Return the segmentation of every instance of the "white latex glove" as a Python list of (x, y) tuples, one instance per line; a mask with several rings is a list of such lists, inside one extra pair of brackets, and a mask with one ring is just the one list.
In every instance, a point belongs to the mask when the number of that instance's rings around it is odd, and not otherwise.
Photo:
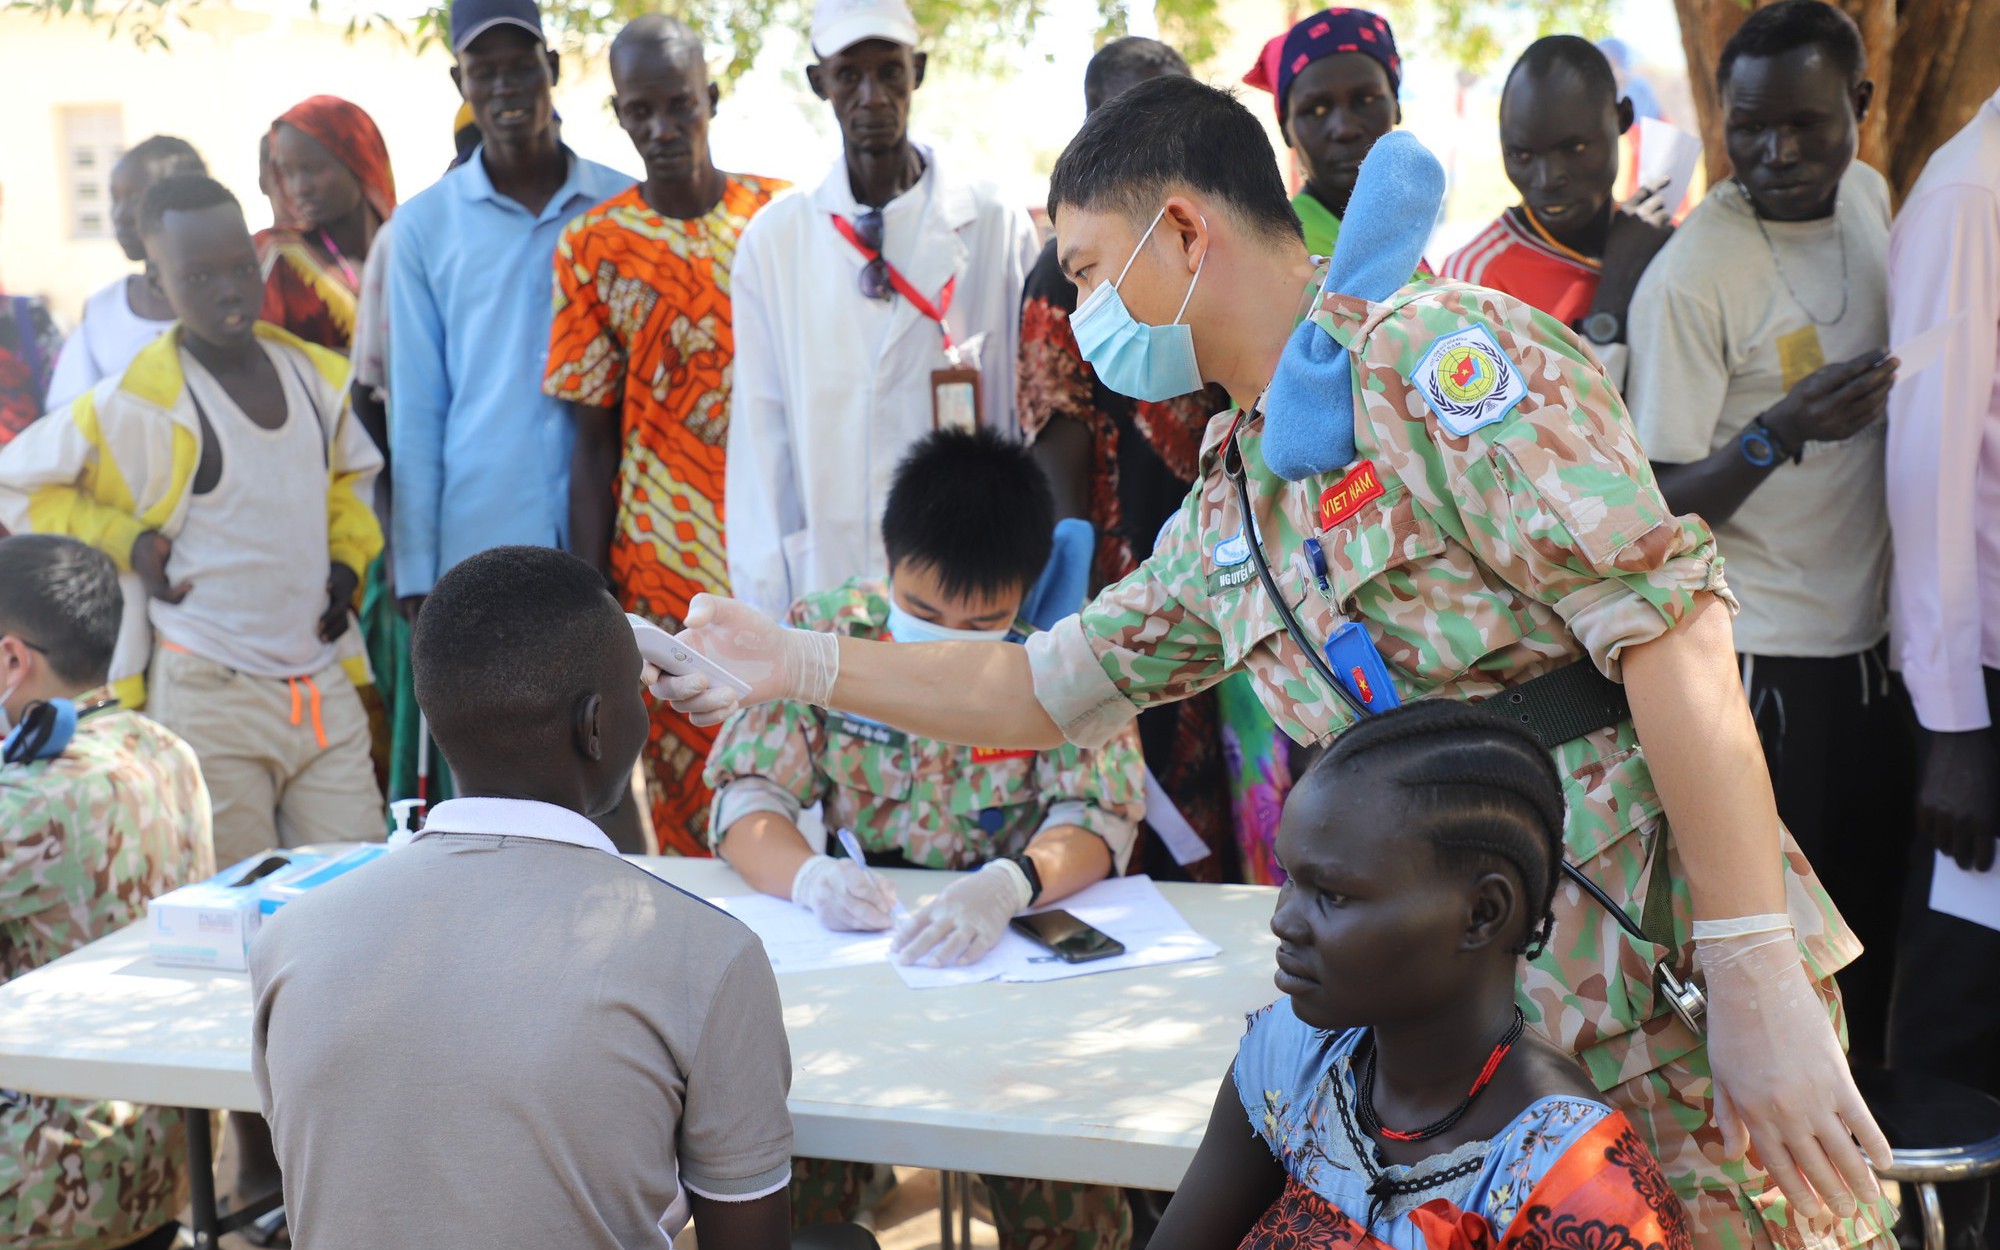
[(1024, 872), (1011, 860), (997, 860), (956, 881), (899, 926), (891, 950), (898, 963), (949, 966), (977, 962), (999, 941), (1011, 918), (1028, 906), (1033, 892)]
[(698, 726), (717, 725), (741, 706), (779, 700), (793, 700), (824, 706), (830, 699), (838, 668), (838, 640), (834, 634), (787, 628), (740, 601), (700, 593), (692, 602), (682, 631), (675, 637), (752, 685), (752, 692), (741, 699), (732, 691), (715, 687), (701, 674), (664, 678), (653, 690)]
[[(1824, 1224), (1830, 1215), (1853, 1216), (1858, 1204), (1880, 1201), (1881, 1192), (1867, 1158), (1888, 1161), (1891, 1149), (1852, 1080), (1829, 1015), (1803, 963), (1791, 926), (1783, 917), (1697, 923), (1697, 958), (1706, 983), (1708, 1048), (1715, 1090), (1715, 1119), (1723, 1134), (1725, 1158), (1740, 1159), (1751, 1148), (1807, 1224)], [(1700, 929), (1726, 930), (1748, 930), (1733, 936), (1703, 937)], [(1781, 927), (1754, 930), (1755, 920), (1782, 922)]]
[(852, 860), (816, 854), (801, 865), (791, 884), (792, 901), (812, 912), (829, 929), (847, 931), (879, 931), (889, 928), (898, 896), (892, 884), (881, 875)]

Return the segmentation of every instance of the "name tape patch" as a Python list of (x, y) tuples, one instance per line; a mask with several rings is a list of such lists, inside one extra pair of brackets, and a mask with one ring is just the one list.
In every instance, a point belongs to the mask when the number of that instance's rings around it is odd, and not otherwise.
[(1367, 503), (1383, 495), (1385, 489), (1372, 460), (1362, 459), (1341, 480), (1325, 490), (1320, 497), (1318, 509), (1319, 527), (1324, 531), (1355, 515)]
[(1502, 420), (1526, 396), (1527, 388), (1519, 372), (1484, 326), (1472, 325), (1438, 339), (1425, 354), (1411, 378), (1447, 432), (1464, 438), (1478, 429)]
[(829, 716), (828, 727), (833, 732), (877, 746), (897, 750), (903, 749), (907, 743), (907, 734), (875, 721), (840, 713), (834, 713)]

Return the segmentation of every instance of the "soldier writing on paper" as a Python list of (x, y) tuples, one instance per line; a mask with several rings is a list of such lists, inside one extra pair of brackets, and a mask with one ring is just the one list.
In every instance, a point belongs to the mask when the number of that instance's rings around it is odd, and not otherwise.
[[(722, 727), (706, 777), (716, 794), (710, 834), (718, 850), (756, 889), (803, 905), (834, 930), (881, 930), (897, 921), (895, 888), (870, 866), (969, 870), (896, 928), (895, 957), (905, 962), (970, 963), (991, 950), (1016, 912), (1056, 901), (1124, 869), (1144, 810), (1143, 771), (1135, 729), (1127, 724), (1097, 750), (1055, 740), (1044, 751), (1012, 742), (940, 741), (794, 699), (747, 707)], [(1013, 646), (1035, 631), (1020, 618), (1022, 601), (1051, 555), (1054, 508), (1050, 489), (1031, 451), (993, 431), (940, 431), (920, 440), (896, 471), (881, 522), (891, 580), (858, 579), (799, 599), (788, 615), (796, 633), (912, 644), (981, 639)], [(1116, 1187), (988, 1177), (987, 1182), (1003, 1246), (1122, 1250), (1131, 1243), (1131, 1215)], [(798, 1162), (793, 1215), (800, 1224), (851, 1219), (859, 1203), (861, 1165), (806, 1158)], [(815, 853), (796, 824), (803, 810), (822, 803), (827, 825), (852, 831), (869, 863)]]

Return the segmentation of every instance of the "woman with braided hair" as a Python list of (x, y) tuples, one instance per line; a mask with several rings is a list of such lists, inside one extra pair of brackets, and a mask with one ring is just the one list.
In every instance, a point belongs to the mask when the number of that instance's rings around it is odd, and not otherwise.
[(1288, 797), (1276, 849), (1288, 877), (1272, 920), (1281, 1001), (1254, 1013), (1195, 1160), (1151, 1242), (1161, 1250), (1239, 1245), (1245, 1250), (1339, 1246), (1407, 1250), (1542, 1250), (1563, 1245), (1682, 1250), (1690, 1244), (1684, 1208), (1625, 1117), (1602, 1102), (1581, 1067), (1561, 1049), (1525, 1030), (1516, 1002), (1518, 962), (1548, 944), (1562, 848), (1565, 800), (1551, 755), (1527, 728), (1455, 700), (1425, 700), (1365, 721), (1335, 741)]

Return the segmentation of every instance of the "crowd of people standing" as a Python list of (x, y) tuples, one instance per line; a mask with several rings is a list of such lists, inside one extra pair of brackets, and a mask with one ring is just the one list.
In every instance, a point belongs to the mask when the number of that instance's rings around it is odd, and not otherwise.
[[(0, 321), (0, 526), (96, 549), (0, 542), (0, 682), (9, 726), (51, 696), (93, 709), (79, 729), (140, 760), (161, 800), (89, 835), (128, 866), (112, 907), (86, 876), (37, 875), (22, 914), (81, 906), (94, 922), (0, 967), (10, 977), (135, 917), (148, 894), (276, 847), (381, 836), (390, 800), (427, 800), (435, 831), (725, 858), (752, 884), (845, 929), (896, 929), (899, 958), (975, 960), (1018, 913), (1117, 874), (1282, 885), (1280, 981), (1295, 1009), (1254, 1018), (1200, 1158), (1155, 1243), (1277, 1245), (1300, 1223), (1435, 1247), (1433, 1197), (1508, 1230), (1591, 1150), (1618, 1163), (1588, 1214), (1669, 1246), (1869, 1245), (1893, 1234), (1862, 1155), (1883, 1149), (1842, 1063), (1915, 1066), (2000, 1094), (2000, 933), (1929, 909), (1933, 856), (1992, 870), (2000, 797), (1990, 704), (2000, 693), (1999, 471), (2000, 94), (1937, 154), (1901, 209), (1855, 148), (1874, 93), (1854, 23), (1822, 0), (1782, 0), (1749, 16), (1714, 66), (1732, 174), (1678, 221), (1656, 186), (1614, 195), (1635, 110), (1603, 50), (1570, 34), (1531, 43), (1505, 78), (1497, 134), (1518, 202), (1431, 272), (1362, 183), (1364, 162), (1424, 173), (1399, 131), (1403, 59), (1385, 17), (1333, 7), (1273, 37), (1243, 82), (1267, 93), (1303, 181), (1290, 192), (1252, 115), (1156, 39), (1116, 39), (1089, 62), (1085, 126), (1055, 171), (1046, 241), (1024, 207), (911, 131), (929, 60), (903, 0), (820, 0), (805, 79), (839, 124), (842, 152), (816, 187), (714, 166), (707, 131), (723, 96), (688, 25), (648, 14), (609, 44), (614, 111), (645, 171), (638, 183), (566, 145), (551, 93), (562, 67), (533, 0), (457, 0), (449, 14), (458, 158), (404, 202), (375, 122), (348, 101), (316, 95), (277, 117), (260, 140), (267, 229), (171, 135), (135, 144), (111, 176), (118, 243), (142, 269), (94, 293), (68, 339), (25, 301)], [(506, 773), (545, 774), (489, 724), (559, 703), (549, 677), (507, 699), (488, 670), (607, 620), (570, 569), (525, 550), (567, 551), (639, 618), (751, 639), (789, 657), (744, 708), (684, 688), (578, 765), (560, 732), (541, 745), (592, 777), (585, 823), (478, 808)], [(1423, 987), (1486, 1012), (1451, 1016), (1462, 1041), (1511, 1008), (1516, 1021), (1450, 1124), (1412, 1136), (1377, 1131), (1430, 1105), (1395, 1059), (1426, 1053), (1390, 1003), (1341, 986), (1420, 924), (1330, 920), (1317, 901), (1357, 883), (1361, 896), (1440, 897), (1479, 916)], [(887, 1183), (878, 1168), (790, 1159), (768, 1088), (783, 1055), (749, 1046), (742, 1070), (704, 1082), (761, 1103), (754, 1151), (689, 1098), (677, 1180), (646, 1177), (659, 1210), (763, 1236), (739, 1207), (783, 1191), (799, 1224), (851, 1221)], [(258, 1063), (275, 1142), (242, 1116), (240, 1155), (297, 1174), (359, 1121), (297, 1111), (345, 1060), (335, 1003), (308, 1004), (308, 933), (374, 923), (314, 904), (260, 957)], [(127, 1143), (81, 1164), (87, 1191), (46, 1245), (170, 1245), (174, 1130), (140, 1108), (35, 1100), (43, 1121)], [(1365, 621), (1380, 680), (1443, 704), (1561, 675), (1622, 713), (1552, 738), (1431, 705), (1356, 728), (1289, 646), (1298, 614), (1325, 636)], [(1122, 1250), (1156, 1223), (1144, 1198), (1103, 1186), (986, 1177), (1003, 1245)], [(1711, 993), (1708, 1041), (1657, 993), (1652, 961), (1557, 884), (1563, 856), (1589, 867)], [(1512, 882), (1496, 895), (1361, 866), (1351, 812), (1408, 805), (1410, 834)], [(367, 1166), (330, 1181), (304, 1210), (317, 1245), (365, 1244), (407, 1230), (408, 1207), (327, 1199), (383, 1183)], [(1685, 725), (1725, 687), (1748, 703), (1740, 766), (1697, 795)], [(691, 920), (690, 938), (730, 952), (703, 1009), (752, 1035), (776, 998), (726, 938)], [(1466, 811), (1403, 794), (1422, 785), (1479, 788), (1507, 834), (1455, 844)], [(905, 919), (880, 867), (971, 870)], [(932, 675), (921, 643), (1019, 643), (1003, 661)], [(1302, 397), (1356, 420), (1338, 455), (1286, 417)], [(1943, 360), (1903, 377), (1889, 348), (1944, 326)], [(1269, 366), (1311, 358), (1319, 333), (1373, 380)], [(1453, 1127), (1523, 1035), (1498, 1103)], [(910, 694), (861, 645), (903, 643)], [(0, 1196), (34, 1169), (0, 1137)], [(548, 595), (535, 610), (496, 603), (507, 576)], [(1251, 517), (1246, 447), (1269, 464)], [(827, 847), (821, 824), (856, 836), (860, 861)], [(694, 1048), (699, 1011), (657, 1025)], [(1268, 591), (1284, 618), (1241, 606)]]

